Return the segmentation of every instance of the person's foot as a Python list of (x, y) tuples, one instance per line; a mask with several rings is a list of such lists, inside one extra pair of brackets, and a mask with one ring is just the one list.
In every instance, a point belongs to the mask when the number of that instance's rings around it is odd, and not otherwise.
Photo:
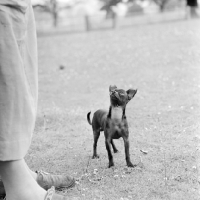
[(65, 196), (60, 195), (55, 193), (55, 188), (54, 187), (50, 187), (52, 188), (48, 190), (47, 193), (47, 194), (44, 200), (69, 200), (69, 198)]
[[(37, 176), (36, 180), (39, 185), (46, 190), (50, 189), (53, 185), (56, 189), (65, 188), (71, 188), (75, 186), (75, 179), (73, 177), (66, 175), (53, 175), (46, 172), (40, 171), (36, 171)], [(5, 189), (2, 181), (0, 178), (0, 200), (1, 200), (1, 198), (5, 197)]]
[(3, 199), (5, 196), (5, 190), (2, 180), (0, 178), (0, 200), (5, 200)]
[[(55, 188), (53, 187), (51, 187), (47, 192), (46, 196), (44, 200), (68, 200), (69, 198), (65, 196), (60, 195), (55, 193)], [(3, 199), (1, 200), (6, 200), (6, 197)]]
[(56, 189), (65, 188), (71, 188), (75, 186), (75, 179), (73, 177), (66, 175), (53, 175), (46, 172), (40, 171), (36, 171), (37, 175), (37, 176), (36, 180), (39, 185), (46, 190), (50, 189), (53, 185)]

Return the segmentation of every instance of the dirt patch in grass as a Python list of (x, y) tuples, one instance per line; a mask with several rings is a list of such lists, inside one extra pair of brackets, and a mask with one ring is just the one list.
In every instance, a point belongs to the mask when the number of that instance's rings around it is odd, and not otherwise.
[[(195, 200), (199, 199), (200, 169), (200, 151), (199, 147), (200, 137), (200, 34), (200, 20), (178, 22), (141, 26), (120, 30), (44, 37), (38, 39), (39, 57), (39, 96), (38, 115), (32, 144), (26, 159), (30, 167), (34, 170), (41, 169), (55, 174), (69, 173), (78, 179), (76, 187), (70, 190), (57, 191), (74, 199), (116, 199), (125, 200), (148, 199)], [(139, 165), (133, 169), (126, 167), (123, 140), (116, 140), (116, 145), (121, 152), (114, 155), (115, 168), (107, 169), (108, 162), (103, 133), (100, 137), (98, 144), (98, 151), (100, 159), (91, 160), (93, 140), (92, 130), (86, 119), (87, 112), (101, 108), (108, 109), (109, 105), (108, 89), (110, 84), (115, 84), (121, 88), (127, 89), (131, 87), (139, 89), (137, 94), (127, 107), (127, 116), (130, 128), (130, 151), (132, 163)], [(147, 154), (142, 153), (141, 150), (147, 152)], [(61, 64), (64, 68), (60, 69)]]

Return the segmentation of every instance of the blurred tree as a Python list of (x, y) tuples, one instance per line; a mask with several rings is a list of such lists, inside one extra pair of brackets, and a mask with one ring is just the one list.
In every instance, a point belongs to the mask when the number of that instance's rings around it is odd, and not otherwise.
[(198, 4), (198, 0), (186, 0), (187, 6), (189, 11), (188, 12), (190, 13), (187, 13), (191, 16), (189, 17), (199, 17), (197, 12)]
[(55, 27), (57, 26), (58, 18), (58, 5), (57, 0), (50, 0), (50, 8), (53, 18), (53, 23)]
[[(106, 10), (107, 13), (107, 17), (108, 16), (112, 15), (113, 11), (113, 6), (116, 6), (118, 3), (123, 2), (125, 1), (122, 0), (99, 0), (104, 4), (102, 8), (100, 9), (102, 10)], [(167, 3), (170, 1), (168, 0), (153, 0), (159, 7), (161, 12), (163, 12)], [(131, 2), (135, 3), (137, 1), (135, 0), (127, 0), (124, 2)], [(140, 0), (142, 1), (144, 0)]]
[(123, 1), (121, 0), (99, 0), (103, 2), (105, 7), (109, 7), (114, 6)]
[(169, 0), (153, 0), (159, 7), (161, 12), (163, 12), (167, 3)]
[(113, 9), (113, 6), (115, 6), (119, 3), (123, 1), (124, 0), (101, 0), (99, 1), (103, 2), (103, 6), (102, 6), (101, 10), (105, 10), (106, 11), (106, 15), (107, 19), (109, 17), (115, 17), (115, 13)]
[[(153, 0), (159, 7), (161, 12), (163, 12), (167, 3), (169, 0)], [(128, 0), (128, 2), (133, 2), (136, 0)], [(144, 0), (140, 0), (142, 1)]]
[(53, 24), (56, 28), (58, 20), (58, 12), (59, 12), (58, 8), (58, 4), (57, 0), (43, 0), (43, 4), (36, 4), (32, 7), (36, 7), (40, 8), (41, 11), (43, 11), (47, 12), (51, 14), (53, 19)]

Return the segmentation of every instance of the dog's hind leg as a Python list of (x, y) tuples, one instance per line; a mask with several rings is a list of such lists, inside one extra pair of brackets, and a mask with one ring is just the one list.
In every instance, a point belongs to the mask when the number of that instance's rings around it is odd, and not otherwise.
[(114, 153), (117, 153), (118, 151), (118, 150), (115, 145), (113, 140), (112, 138), (111, 142), (113, 149)]
[(97, 155), (97, 143), (100, 135), (100, 131), (93, 131), (94, 137), (93, 151), (93, 154), (92, 159), (97, 158), (99, 158), (99, 155)]

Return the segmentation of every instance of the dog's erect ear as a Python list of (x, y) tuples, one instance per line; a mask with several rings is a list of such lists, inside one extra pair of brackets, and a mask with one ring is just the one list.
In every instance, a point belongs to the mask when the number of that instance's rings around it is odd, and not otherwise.
[(137, 92), (137, 90), (131, 89), (130, 89), (126, 91), (128, 96), (128, 101), (129, 101), (134, 97)]
[(109, 92), (111, 92), (117, 89), (117, 86), (113, 85), (110, 85), (109, 90)]

